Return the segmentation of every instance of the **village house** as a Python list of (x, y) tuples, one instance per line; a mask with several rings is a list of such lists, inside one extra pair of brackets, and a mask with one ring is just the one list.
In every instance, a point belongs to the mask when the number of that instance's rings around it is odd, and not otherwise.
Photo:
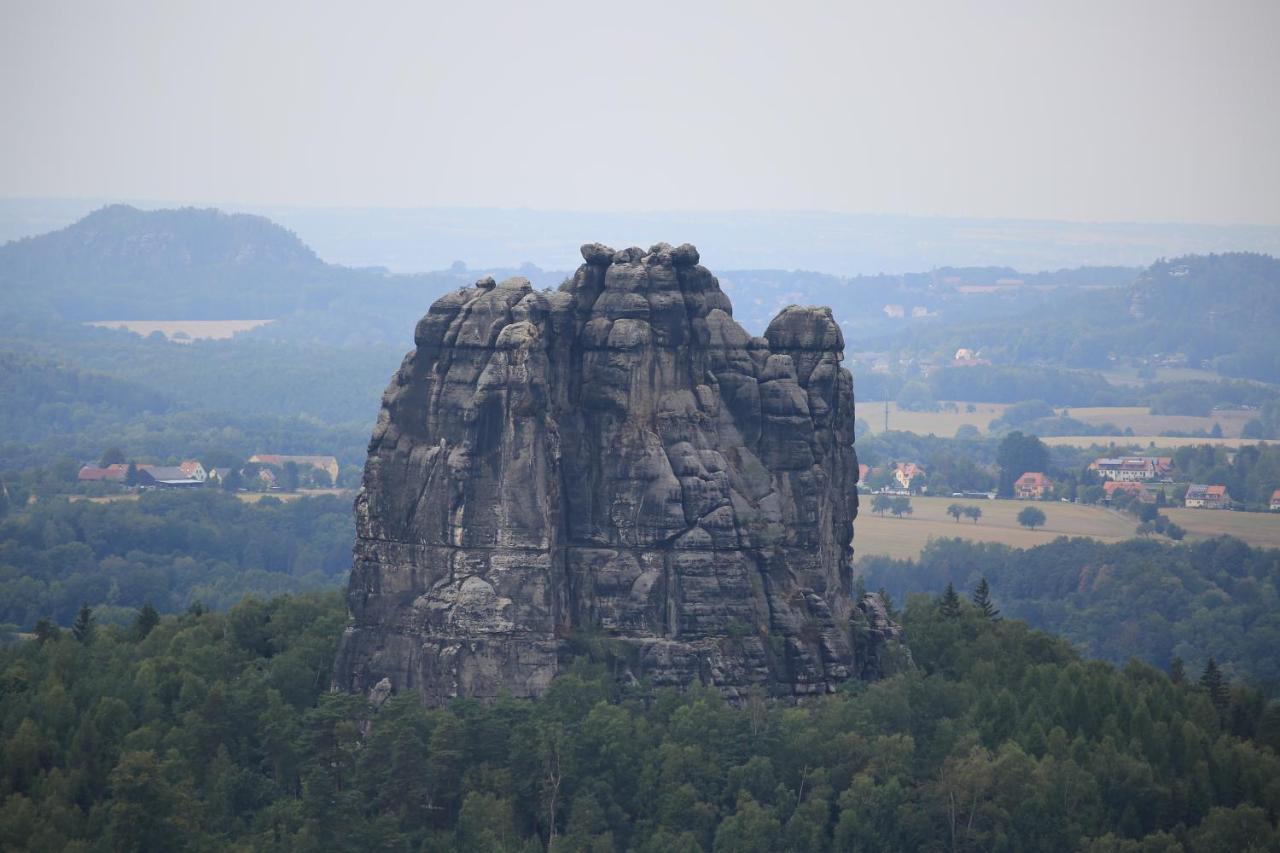
[(1173, 466), (1171, 457), (1126, 457), (1124, 458), (1098, 458), (1089, 465), (1089, 469), (1108, 479), (1119, 482), (1150, 481), (1166, 479), (1170, 476)]
[(917, 476), (924, 476), (925, 472), (923, 468), (912, 462), (906, 463), (896, 463), (894, 474), (894, 479), (902, 489), (910, 489), (912, 480)]
[(339, 473), (339, 464), (334, 456), (303, 455), (255, 454), (247, 462), (282, 467), (288, 462), (292, 462), (300, 467), (309, 467), (327, 473), (331, 481), (336, 484)]
[(991, 360), (980, 357), (972, 350), (967, 348), (959, 348), (953, 357), (952, 366), (962, 367), (981, 366), (987, 366), (991, 365)]
[(88, 465), (84, 465), (79, 470), (77, 477), (78, 481), (85, 482), (110, 482), (123, 483), (127, 475), (127, 465), (111, 465), (103, 467)]
[[(122, 484), (127, 483), (129, 465), (124, 463), (117, 463), (102, 467), (86, 465), (80, 469), (77, 479), (83, 482), (106, 482)], [(135, 469), (138, 473), (156, 467), (148, 464), (135, 465)]]
[(1108, 504), (1113, 500), (1117, 493), (1127, 494), (1145, 503), (1156, 503), (1156, 495), (1139, 482), (1129, 481), (1107, 481), (1103, 483), (1104, 499)]
[(1222, 485), (1209, 485), (1193, 484), (1188, 487), (1185, 498), (1185, 506), (1189, 508), (1223, 509), (1230, 505), (1231, 499), (1227, 492), (1226, 487)]
[(1272, 511), (1280, 511), (1280, 489), (1276, 489), (1272, 494), (1270, 498), (1269, 509)]
[(202, 464), (196, 460), (183, 460), (178, 467), (186, 474), (188, 478), (203, 482), (207, 479), (207, 473)]
[[(208, 474), (201, 463), (196, 460), (185, 460), (176, 466), (158, 466), (150, 464), (136, 464), (134, 468), (137, 476), (136, 485), (147, 487), (169, 487), (199, 485), (206, 481)], [(104, 482), (120, 484), (128, 484), (129, 465), (124, 463), (116, 463), (103, 467), (85, 465), (78, 471), (77, 479), (82, 482)]]
[(1020, 499), (1032, 499), (1036, 500), (1043, 499), (1052, 484), (1045, 474), (1040, 472), (1025, 472), (1014, 482), (1014, 492), (1016, 497)]
[(865, 483), (871, 467), (864, 463), (860, 463), (858, 467), (859, 473), (858, 482)]
[(138, 485), (144, 488), (186, 488), (199, 487), (203, 485), (203, 479), (195, 479), (181, 466), (148, 466), (138, 466)]

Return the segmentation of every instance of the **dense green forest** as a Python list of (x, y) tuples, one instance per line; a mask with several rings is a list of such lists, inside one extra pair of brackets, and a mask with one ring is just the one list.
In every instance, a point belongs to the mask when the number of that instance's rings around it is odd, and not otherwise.
[(1110, 545), (1089, 538), (1064, 538), (1029, 550), (956, 539), (937, 540), (927, 546), (918, 561), (869, 556), (859, 561), (859, 571), (868, 588), (884, 587), (896, 599), (911, 592), (940, 593), (948, 584), (972, 589), (983, 576), (990, 581), (997, 604), (1005, 613), (1064, 638), (1092, 656), (1120, 664), (1132, 656), (1165, 668), (1177, 657), (1194, 669), (1214, 658), (1226, 671), (1277, 694), (1280, 688), (1280, 550), (1258, 549), (1228, 537), (1176, 545), (1137, 539)]
[(251, 505), (213, 488), (191, 492), (149, 492), (132, 501), (100, 503), (46, 500), (0, 518), (0, 621), (30, 630), (40, 618), (70, 626), (83, 603), (93, 606), (102, 621), (128, 620), (148, 602), (162, 612), (180, 612), (192, 605), (224, 609), (248, 594), (266, 595), (333, 588), (345, 582), (354, 534), (349, 500), (332, 496), (310, 497), (285, 502), (269, 497)]
[[(135, 379), (123, 379), (24, 354), (0, 352), (0, 472), (62, 465), (69, 472), (61, 489), (67, 490), (80, 463), (96, 458), (106, 446), (120, 447), (131, 457), (150, 461), (227, 454), (242, 458), (261, 452), (335, 454), (344, 466), (361, 464), (382, 388), (395, 366), (372, 353), (330, 363), (323, 357), (292, 360), (279, 348), (263, 363), (255, 360), (253, 346), (209, 344), (212, 355), (202, 362), (202, 344), (186, 346), (141, 340), (115, 349), (104, 345), (100, 361)], [(245, 384), (250, 375), (262, 378), (260, 385)], [(279, 359), (274, 373), (271, 359)]]
[(994, 622), (968, 603), (913, 597), (902, 616), (916, 665), (882, 681), (789, 708), (754, 697), (738, 708), (697, 687), (684, 694), (616, 684), (604, 662), (579, 658), (540, 701), (500, 700), (489, 707), (469, 700), (425, 712), (416, 693), (391, 697), (376, 712), (363, 697), (328, 692), (329, 668), (345, 617), (338, 594), (243, 601), (226, 614), (192, 613), (112, 629), (88, 621), (0, 650), (0, 740), (0, 846), (7, 850), (192, 850), (591, 851), (979, 851), (1083, 850), (1099, 853), (1268, 851), (1280, 846), (1280, 706), (1210, 669), (1173, 679), (1147, 665), (1083, 662), (1068, 645), (1010, 619)]

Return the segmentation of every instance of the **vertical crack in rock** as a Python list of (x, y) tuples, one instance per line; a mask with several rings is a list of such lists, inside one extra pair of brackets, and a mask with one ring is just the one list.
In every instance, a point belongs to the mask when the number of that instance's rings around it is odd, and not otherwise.
[[(523, 278), (481, 281), (440, 298), (415, 328), (415, 345), (386, 390), (356, 505), (357, 539), (348, 597), (353, 623), (343, 637), (335, 668), (338, 687), (359, 692), (418, 689), (432, 705), (456, 696), (539, 695), (568, 657), (574, 632), (600, 633), (620, 641), (627, 675), (659, 685), (712, 684), (733, 700), (755, 685), (784, 698), (831, 692), (844, 679), (876, 676), (882, 642), (897, 631), (874, 600), (853, 601), (851, 538), (857, 510), (853, 380), (842, 362), (843, 337), (828, 308), (787, 307), (760, 339), (734, 322), (729, 300), (690, 244), (622, 250), (590, 243), (581, 249), (585, 262), (557, 292), (535, 292)], [(864, 627), (856, 644), (850, 621), (857, 607)]]

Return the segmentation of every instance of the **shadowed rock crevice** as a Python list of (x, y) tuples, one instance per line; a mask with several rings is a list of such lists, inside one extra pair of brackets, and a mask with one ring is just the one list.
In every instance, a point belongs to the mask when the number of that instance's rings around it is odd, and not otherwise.
[(521, 277), (499, 283), (488, 277), (439, 299), (415, 328), (415, 344), (386, 391), (356, 504), (357, 540), (348, 597), (353, 623), (344, 636), (335, 669), (338, 686), (363, 693), (418, 689), (432, 705), (454, 696), (538, 695), (549, 685), (577, 632), (601, 633), (624, 643), (632, 677), (661, 685), (713, 684), (732, 699), (756, 685), (779, 697), (827, 693), (845, 679), (877, 675), (880, 643), (897, 631), (870, 602), (853, 601), (850, 546), (857, 507), (853, 380), (842, 365), (843, 337), (828, 308), (788, 307), (759, 338), (734, 322), (730, 302), (691, 245), (619, 250), (591, 243), (581, 250), (586, 263), (557, 291), (537, 292)]

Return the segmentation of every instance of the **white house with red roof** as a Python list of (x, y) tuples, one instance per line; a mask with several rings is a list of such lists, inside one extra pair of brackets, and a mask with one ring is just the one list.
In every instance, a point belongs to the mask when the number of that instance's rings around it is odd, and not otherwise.
[(1184, 502), (1185, 506), (1189, 508), (1223, 509), (1228, 507), (1231, 503), (1231, 499), (1224, 485), (1211, 485), (1193, 484), (1188, 487)]
[(1029, 499), (1036, 500), (1043, 499), (1048, 490), (1052, 488), (1052, 483), (1043, 472), (1024, 472), (1014, 483), (1014, 492), (1016, 497), (1020, 499)]

